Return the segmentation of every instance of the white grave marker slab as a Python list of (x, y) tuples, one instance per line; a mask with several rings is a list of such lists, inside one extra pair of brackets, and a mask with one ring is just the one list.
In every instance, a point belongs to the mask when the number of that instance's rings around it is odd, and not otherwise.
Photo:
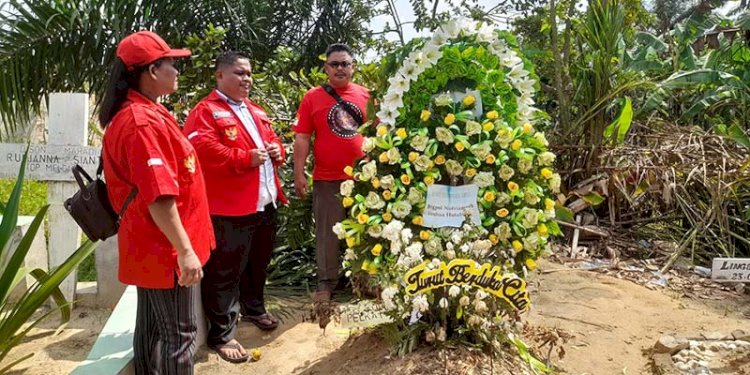
[[(71, 169), (76, 164), (81, 165), (93, 178), (98, 164), (100, 150), (95, 147), (76, 145), (57, 145), (31, 144), (29, 148), (29, 154), (27, 159), (26, 174), (25, 178), (32, 180), (55, 181), (75, 181)], [(26, 144), (0, 144), (0, 178), (17, 178), (17, 174), (21, 164), (22, 158), (27, 146)]]
[(726, 282), (750, 282), (750, 258), (714, 258), (713, 260), (711, 277), (713, 281)]
[(460, 186), (439, 185), (433, 184), (428, 187), (425, 210), (423, 216), (425, 227), (437, 228), (444, 227), (460, 227), (464, 221), (466, 211), (470, 212), (471, 216), (471, 222), (476, 225), (480, 225), (480, 216), (477, 203), (478, 186), (473, 184)]

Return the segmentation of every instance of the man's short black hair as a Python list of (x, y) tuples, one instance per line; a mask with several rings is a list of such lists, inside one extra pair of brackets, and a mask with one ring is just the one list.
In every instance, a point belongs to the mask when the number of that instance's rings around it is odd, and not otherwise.
[(224, 67), (233, 65), (240, 59), (245, 59), (249, 60), (249, 58), (244, 54), (240, 52), (236, 51), (225, 51), (220, 53), (215, 62), (215, 67), (217, 71), (224, 68)]
[(329, 45), (325, 53), (328, 58), (332, 53), (337, 52), (345, 52), (349, 54), (349, 55), (353, 57), (354, 56), (352, 50), (347, 44), (341, 43), (336, 43)]

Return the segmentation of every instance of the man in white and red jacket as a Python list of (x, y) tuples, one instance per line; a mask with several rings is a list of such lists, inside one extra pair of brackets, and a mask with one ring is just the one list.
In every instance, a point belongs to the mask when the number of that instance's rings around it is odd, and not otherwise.
[(276, 169), (284, 161), (285, 151), (264, 110), (247, 98), (252, 86), (252, 69), (248, 58), (236, 52), (224, 52), (216, 59), (216, 72), (217, 88), (193, 108), (185, 124), (184, 133), (193, 145), (203, 168), (210, 212), (216, 238), (217, 247), (204, 267), (204, 277), (201, 287), (204, 308), (209, 325), (208, 334), (208, 346), (226, 360), (232, 362), (242, 362), (248, 359), (247, 351), (234, 339), (239, 314), (248, 321), (265, 330), (277, 328), (278, 320), (266, 312), (263, 292), (266, 279), (266, 269), (270, 261), (276, 233), (276, 214), (278, 202), (286, 203)]

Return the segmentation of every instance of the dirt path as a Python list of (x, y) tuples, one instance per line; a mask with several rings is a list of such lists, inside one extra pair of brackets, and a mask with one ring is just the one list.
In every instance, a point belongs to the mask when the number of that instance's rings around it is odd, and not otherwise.
[[(566, 270), (537, 276), (530, 284), (533, 306), (528, 318), (529, 325), (559, 328), (573, 336), (565, 346), (566, 354), (562, 359), (553, 356), (553, 362), (569, 374), (649, 374), (648, 357), (644, 354), (662, 334), (677, 334), (683, 336), (696, 336), (703, 332), (719, 331), (726, 332), (750, 328), (750, 295), (736, 295), (720, 300), (692, 300), (664, 290), (650, 290), (630, 282), (588, 271)], [(387, 345), (372, 334), (350, 338), (347, 330), (330, 326), (325, 333), (314, 323), (305, 322), (300, 318), (308, 312), (303, 308), (296, 319), (289, 319), (276, 331), (266, 334), (248, 323), (241, 323), (238, 339), (248, 348), (261, 348), (261, 361), (236, 365), (226, 363), (205, 349), (199, 350), (196, 360), (196, 374), (379, 374), (410, 373), (411, 362), (389, 358)], [(61, 335), (53, 336), (49, 327), (32, 331), (32, 337), (10, 354), (16, 358), (23, 353), (36, 352), (35, 356), (17, 369), (16, 374), (66, 374), (84, 358), (106, 319), (106, 310), (76, 310), (76, 318)], [(541, 269), (560, 269), (560, 265), (544, 262)]]

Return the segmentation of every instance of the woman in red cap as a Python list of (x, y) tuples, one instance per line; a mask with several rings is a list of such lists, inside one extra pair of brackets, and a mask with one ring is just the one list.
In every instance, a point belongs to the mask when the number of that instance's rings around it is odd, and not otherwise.
[(145, 30), (128, 36), (119, 43), (114, 64), (99, 115), (100, 124), (105, 130), (102, 152), (109, 196), (116, 211), (127, 205), (118, 233), (119, 260), (119, 278), (123, 283), (137, 286), (138, 300), (134, 340), (135, 366), (136, 374), (192, 374), (197, 326), (193, 308), (198, 302), (193, 291), (202, 278), (202, 268), (215, 244), (201, 168), (191, 143), (184, 137), (174, 117), (158, 101), (158, 97), (176, 92), (178, 71), (174, 66), (174, 59), (189, 56), (191, 51), (182, 49), (172, 49), (156, 34)]

